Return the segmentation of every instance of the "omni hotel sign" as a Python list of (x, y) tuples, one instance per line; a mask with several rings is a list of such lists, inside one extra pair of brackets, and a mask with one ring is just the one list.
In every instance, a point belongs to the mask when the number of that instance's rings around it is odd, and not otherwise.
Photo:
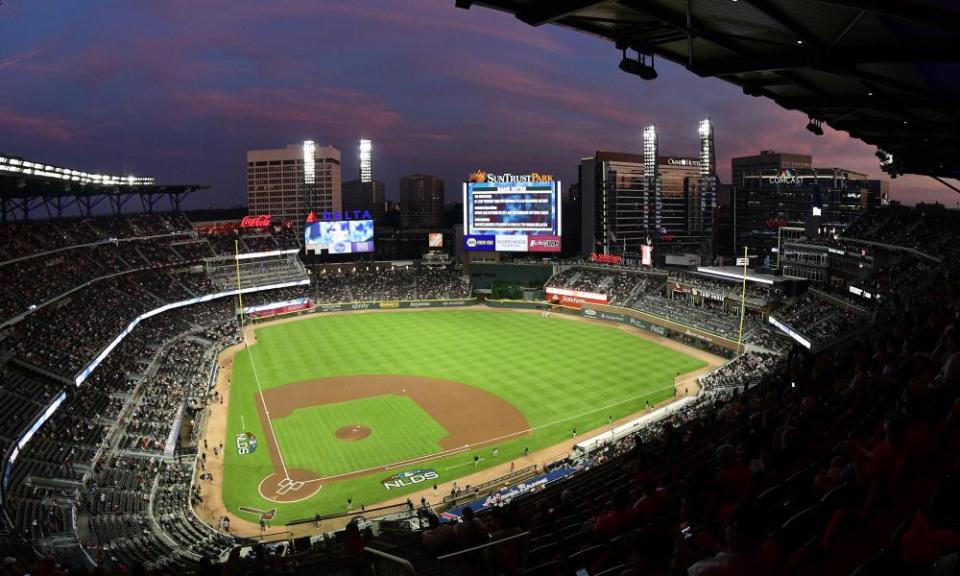
[(692, 158), (684, 158), (666, 157), (666, 165), (689, 166), (701, 166), (702, 164), (701, 160)]

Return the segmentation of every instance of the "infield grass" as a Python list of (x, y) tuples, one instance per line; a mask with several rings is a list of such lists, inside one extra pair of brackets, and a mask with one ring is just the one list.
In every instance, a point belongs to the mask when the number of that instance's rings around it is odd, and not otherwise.
[[(287, 466), (291, 468), (309, 469), (324, 477), (363, 469), (372, 465), (385, 463), (384, 458), (400, 461), (443, 450), (438, 441), (448, 433), (411, 398), (389, 394), (375, 397), (297, 409), (289, 416), (275, 420), (274, 427)], [(372, 432), (366, 439), (348, 441), (331, 440), (339, 428), (359, 423), (368, 426)]]
[[(704, 367), (704, 362), (642, 338), (611, 324), (542, 317), (534, 314), (480, 310), (433, 310), (421, 312), (383, 312), (311, 317), (257, 330), (257, 343), (247, 351), (235, 355), (228, 414), (223, 495), (226, 506), (237, 513), (240, 506), (279, 509), (274, 525), (319, 514), (343, 512), (346, 497), (352, 497), (356, 508), (429, 487), (424, 485), (386, 491), (381, 483), (387, 472), (327, 484), (309, 500), (279, 505), (261, 498), (257, 485), (272, 470), (265, 445), (252, 454), (239, 455), (233, 446), (235, 434), (246, 431), (265, 439), (256, 412), (257, 394), (253, 366), (264, 390), (290, 383), (335, 376), (384, 374), (411, 375), (457, 381), (492, 392), (520, 409), (534, 430), (529, 436), (500, 444), (498, 459), (485, 449), (477, 452), (482, 458), (480, 469), (519, 457), (526, 445), (533, 452), (569, 439), (573, 427), (583, 432), (605, 425), (609, 416), (616, 419), (635, 413), (672, 395), (675, 375)], [(401, 397), (384, 396), (303, 409), (273, 422), (288, 467), (310, 469), (321, 475), (379, 466), (438, 451), (443, 429), (417, 405), (405, 406)], [(445, 494), (451, 481), (474, 472), (472, 451), (416, 464), (416, 468), (433, 468), (440, 474)], [(369, 438), (351, 443), (336, 439), (333, 431), (345, 424), (365, 424), (374, 430)]]

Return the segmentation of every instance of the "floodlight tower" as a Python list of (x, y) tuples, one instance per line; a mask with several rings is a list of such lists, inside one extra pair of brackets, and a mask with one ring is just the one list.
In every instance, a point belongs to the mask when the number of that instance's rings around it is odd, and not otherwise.
[[(716, 163), (713, 125), (708, 118), (699, 122), (698, 130), (700, 139), (699, 195), (700, 213), (698, 218), (705, 236), (712, 239), (713, 231), (713, 217), (716, 206)], [(712, 241), (710, 248), (712, 252)]]
[(644, 185), (644, 227), (648, 238), (650, 237), (649, 222), (649, 203), (653, 199), (654, 211), (654, 237), (658, 238), (662, 227), (661, 214), (661, 188), (659, 175), (657, 169), (658, 145), (657, 132), (654, 124), (643, 128)]

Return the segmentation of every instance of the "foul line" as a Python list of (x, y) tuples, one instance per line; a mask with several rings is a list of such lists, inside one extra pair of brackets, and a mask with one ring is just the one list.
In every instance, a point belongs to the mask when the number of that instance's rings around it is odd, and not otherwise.
[[(239, 258), (235, 258), (238, 295), (238, 302), (240, 309), (240, 322), (241, 336), (251, 364), (260, 400), (265, 412), (272, 437), (283, 471), (286, 480), (291, 480), (284, 461), (277, 436), (275, 432), (270, 413), (263, 394), (252, 352), (250, 348), (245, 330), (241, 287)], [(239, 256), (239, 241), (235, 239), (235, 245), (236, 255)]]
[[(581, 417), (608, 410), (614, 407), (660, 392), (675, 389), (675, 384), (654, 390), (611, 404), (602, 407), (548, 423), (492, 438), (476, 443), (440, 451), (406, 460), (350, 471), (315, 479), (303, 481), (304, 484), (315, 482), (330, 481), (347, 476), (362, 475), (373, 471), (384, 470), (401, 466), (454, 455), (496, 442), (508, 439), (541, 429), (546, 428)], [(472, 459), (465, 464), (473, 464)]]

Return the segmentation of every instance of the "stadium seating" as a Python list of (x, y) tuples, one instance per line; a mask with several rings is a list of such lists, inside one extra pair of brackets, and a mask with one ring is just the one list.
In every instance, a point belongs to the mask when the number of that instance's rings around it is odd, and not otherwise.
[[(554, 465), (583, 469), (569, 478), (476, 514), (476, 518), (454, 526), (436, 525), (425, 530), (394, 529), (375, 538), (354, 528), (344, 536), (351, 549), (380, 547), (414, 563), (419, 574), (571, 574), (583, 567), (591, 574), (647, 573), (670, 568), (681, 574), (724, 574), (920, 573), (959, 547), (956, 465), (960, 456), (960, 286), (956, 259), (929, 260), (954, 254), (960, 232), (951, 217), (892, 207), (847, 230), (861, 240), (880, 243), (881, 262), (867, 284), (880, 296), (864, 313), (834, 294), (809, 292), (772, 313), (821, 344), (813, 355), (767, 325), (752, 324), (746, 352), (702, 379), (703, 393), (670, 417), (589, 452), (575, 453)], [(69, 379), (137, 314), (159, 305), (220, 289), (186, 264), (213, 253), (214, 241), (145, 239), (150, 235), (185, 232), (189, 223), (179, 216), (17, 224), (17, 238), (2, 247), (7, 260), (36, 255), (27, 275), (11, 275), (29, 292), (57, 301), (30, 313), (0, 337), (0, 353), (7, 359), (0, 377), (0, 437), (6, 450), (62, 391), (67, 398), (18, 454), (8, 478), (0, 527), (0, 553), (11, 556), (7, 573), (54, 573), (53, 560), (37, 559), (28, 543), (40, 544), (63, 565), (79, 566), (94, 558), (107, 574), (139, 570), (218, 573), (205, 563), (229, 557), (231, 574), (268, 572), (348, 574), (359, 566), (345, 545), (278, 558), (260, 551), (242, 563), (235, 558), (237, 540), (200, 522), (189, 508), (201, 496), (190, 487), (203, 450), (171, 453), (171, 430), (184, 431), (183, 443), (196, 445), (201, 418), (191, 427), (177, 424), (202, 412), (213, 358), (224, 346), (237, 342), (234, 301), (227, 298), (172, 310), (141, 322), (79, 389)], [(245, 296), (246, 305), (306, 296), (317, 302), (449, 298), (469, 296), (469, 285), (452, 272), (411, 269), (310, 271), (311, 284)], [(547, 285), (606, 290), (616, 302), (722, 332), (730, 326), (722, 309), (693, 306), (667, 292), (672, 279), (708, 290), (699, 277), (579, 265), (566, 266)], [(132, 240), (103, 250), (78, 246), (112, 236)], [(293, 246), (296, 236), (273, 235), (274, 246)], [(457, 554), (458, 550), (488, 542), (485, 551)], [(15, 303), (3, 310), (9, 319), (25, 310)], [(74, 268), (97, 262), (93, 276)], [(856, 331), (860, 338), (837, 338)]]
[[(734, 301), (738, 301), (741, 295), (733, 289), (724, 285), (733, 285), (697, 275), (674, 271), (646, 272), (590, 263), (566, 267), (556, 274), (546, 283), (546, 287), (561, 288), (595, 293), (606, 294), (610, 304), (634, 309), (731, 339), (735, 339), (739, 336), (740, 315), (739, 308), (727, 307), (721, 302), (703, 298), (698, 300), (668, 290), (668, 284), (686, 284), (704, 290), (712, 289)], [(746, 315), (744, 333), (748, 335), (762, 325), (762, 316), (752, 310)], [(773, 293), (768, 289), (753, 288), (751, 292), (753, 302), (767, 306), (773, 299)]]

